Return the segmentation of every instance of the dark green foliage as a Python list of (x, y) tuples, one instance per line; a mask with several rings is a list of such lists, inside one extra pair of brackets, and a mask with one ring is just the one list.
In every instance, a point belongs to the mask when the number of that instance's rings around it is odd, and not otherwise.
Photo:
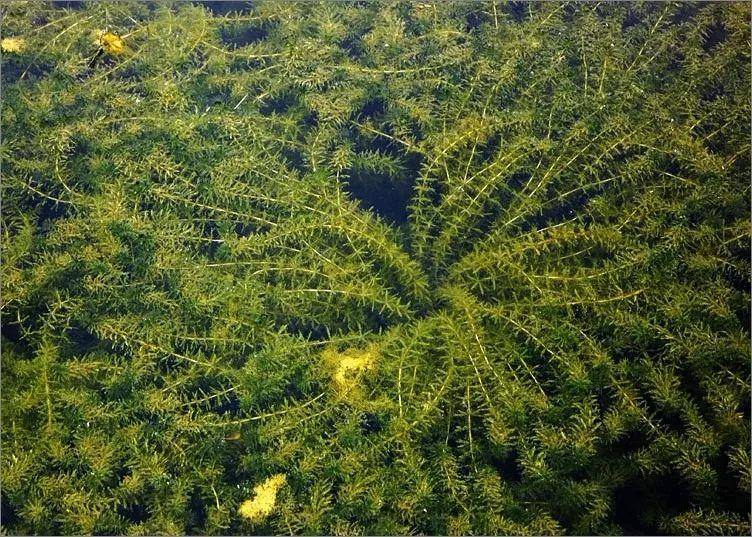
[[(744, 3), (602, 3), (384, 2), (255, 2), (229, 14), (225, 6), (183, 3), (100, 2), (64, 7), (37, 2), (3, 3), (3, 35), (25, 38), (24, 50), (2, 54), (2, 156), (2, 528), (9, 534), (243, 534), (610, 534), (644, 532), (679, 534), (750, 534), (750, 440), (749, 5)], [(249, 522), (236, 512), (258, 484), (275, 474), (287, 475), (271, 516)], [(87, 67), (104, 28), (123, 37), (127, 49)], [(338, 379), (337, 359), (361, 360), (361, 370)]]

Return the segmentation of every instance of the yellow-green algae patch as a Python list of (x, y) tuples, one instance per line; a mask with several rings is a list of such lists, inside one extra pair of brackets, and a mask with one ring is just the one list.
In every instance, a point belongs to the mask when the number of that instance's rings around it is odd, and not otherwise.
[(26, 45), (24, 38), (14, 37), (10, 37), (8, 38), (3, 38), (0, 42), (0, 49), (4, 52), (9, 53), (13, 53), (22, 52)]
[(378, 356), (379, 348), (377, 344), (370, 344), (364, 349), (352, 347), (340, 352), (333, 348), (326, 349), (323, 353), (323, 361), (332, 372), (332, 378), (333, 384), (338, 393), (356, 395), (363, 375), (367, 371), (373, 368)]
[(269, 516), (273, 511), (275, 507), (277, 494), (279, 490), (286, 482), (286, 474), (275, 474), (254, 488), (255, 495), (252, 499), (248, 499), (240, 505), (238, 512), (241, 516), (254, 522), (260, 522)]

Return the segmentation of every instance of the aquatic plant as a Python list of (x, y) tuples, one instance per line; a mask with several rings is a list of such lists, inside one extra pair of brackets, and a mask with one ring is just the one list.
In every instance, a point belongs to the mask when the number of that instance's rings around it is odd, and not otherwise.
[[(374, 2), (258, 2), (221, 14), (218, 4), (116, 2), (59, 7), (30, 1), (3, 3), (3, 32), (26, 43), (2, 58), (2, 527), (7, 533), (214, 534), (486, 534), (749, 533), (750, 441), (749, 5), (744, 3), (465, 3), (386, 1)], [(124, 54), (104, 54), (90, 66), (102, 30), (120, 39)]]

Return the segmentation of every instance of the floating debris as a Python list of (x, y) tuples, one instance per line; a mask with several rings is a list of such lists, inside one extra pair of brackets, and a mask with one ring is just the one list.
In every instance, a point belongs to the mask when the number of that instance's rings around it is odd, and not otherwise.
[(115, 34), (110, 32), (106, 32), (100, 37), (100, 41), (102, 48), (107, 54), (114, 55), (119, 55), (123, 53), (125, 49), (124, 41), (120, 37)]
[(10, 53), (14, 53), (21, 52), (26, 48), (26, 43), (23, 38), (15, 37), (11, 37), (7, 38), (3, 38), (0, 42), (0, 48), (3, 52)]
[(365, 349), (350, 348), (340, 353), (333, 349), (328, 349), (324, 351), (323, 356), (325, 361), (330, 367), (334, 368), (333, 381), (338, 391), (345, 393), (353, 391), (357, 386), (359, 380), (363, 372), (372, 368), (378, 355), (378, 345), (372, 344)]
[(286, 482), (286, 474), (277, 474), (272, 476), (262, 483), (254, 488), (255, 497), (246, 501), (239, 507), (238, 512), (241, 516), (255, 522), (259, 522), (263, 520), (273, 512), (276, 502), (276, 497), (279, 490)]

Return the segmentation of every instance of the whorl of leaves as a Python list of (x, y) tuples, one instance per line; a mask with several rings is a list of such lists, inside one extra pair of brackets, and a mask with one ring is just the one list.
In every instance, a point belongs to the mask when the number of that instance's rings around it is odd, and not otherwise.
[[(220, 14), (220, 4), (113, 2), (60, 7), (38, 2), (3, 3), (3, 35), (24, 38), (25, 48), (2, 56), (2, 528), (8, 533), (610, 534), (636, 532), (749, 534), (750, 467), (749, 5), (745, 3), (594, 3), (384, 2), (259, 2)], [(272, 514), (255, 524), (236, 511), (270, 475), (286, 475)], [(91, 63), (103, 29), (122, 37), (126, 49)]]

